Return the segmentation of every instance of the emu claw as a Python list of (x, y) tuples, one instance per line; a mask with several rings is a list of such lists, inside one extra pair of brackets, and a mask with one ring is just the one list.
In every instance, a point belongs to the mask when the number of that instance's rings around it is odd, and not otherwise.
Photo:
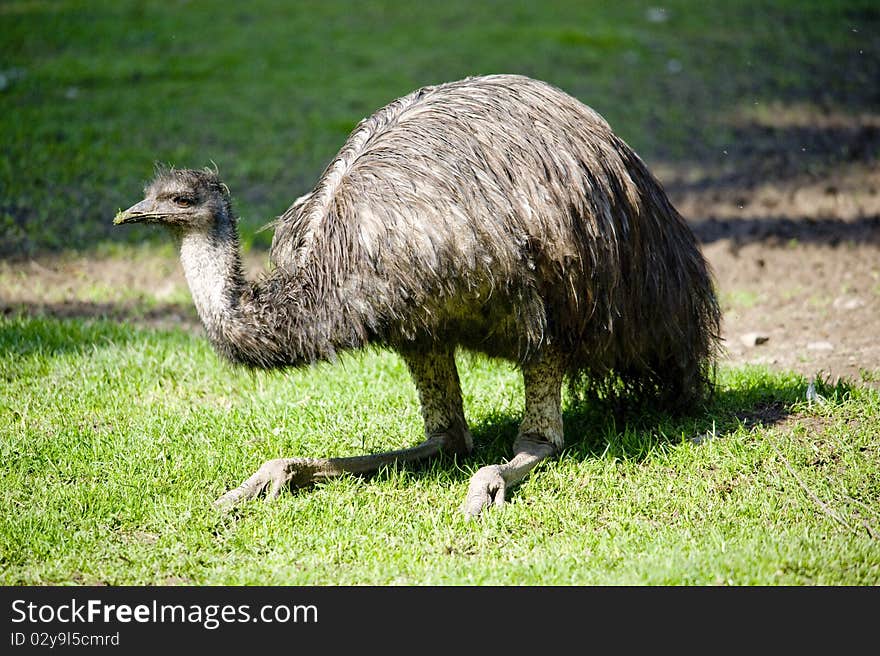
[(214, 502), (213, 506), (219, 508), (228, 508), (241, 502), (255, 498), (266, 490), (266, 500), (274, 499), (280, 496), (282, 489), (288, 485), (302, 486), (312, 481), (315, 468), (312, 460), (300, 458), (280, 458), (267, 461), (251, 476), (236, 488), (228, 491)]
[(478, 470), (471, 479), (466, 499), (463, 507), (464, 513), (468, 519), (478, 516), (485, 509), (493, 505), (501, 507), (505, 502), (506, 481), (502, 475), (500, 465), (489, 465)]

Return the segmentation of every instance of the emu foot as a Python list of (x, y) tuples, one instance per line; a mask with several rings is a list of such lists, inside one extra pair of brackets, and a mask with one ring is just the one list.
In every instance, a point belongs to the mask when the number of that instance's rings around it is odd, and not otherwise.
[(520, 435), (514, 444), (515, 456), (505, 464), (484, 466), (477, 471), (471, 479), (463, 510), (467, 518), (474, 518), (490, 507), (504, 505), (507, 490), (521, 482), (536, 465), (546, 458), (554, 456), (556, 452), (556, 446), (538, 436), (528, 435)]
[(507, 484), (502, 474), (501, 465), (489, 465), (481, 468), (472, 476), (463, 509), (466, 518), (473, 518), (477, 516), (490, 506), (502, 506), (505, 502), (505, 495)]
[(214, 502), (214, 507), (227, 507), (257, 497), (266, 490), (267, 499), (277, 498), (285, 486), (302, 487), (319, 480), (323, 480), (346, 474), (370, 474), (389, 464), (415, 462), (433, 457), (440, 453), (443, 442), (442, 436), (429, 438), (415, 447), (369, 455), (326, 459), (310, 458), (281, 458), (267, 461), (249, 478), (236, 488), (223, 495)]
[(267, 461), (251, 476), (240, 485), (221, 496), (213, 504), (216, 508), (228, 508), (238, 503), (255, 498), (266, 490), (266, 500), (277, 498), (285, 486), (301, 487), (313, 482), (321, 462), (315, 459), (299, 458), (280, 458)]

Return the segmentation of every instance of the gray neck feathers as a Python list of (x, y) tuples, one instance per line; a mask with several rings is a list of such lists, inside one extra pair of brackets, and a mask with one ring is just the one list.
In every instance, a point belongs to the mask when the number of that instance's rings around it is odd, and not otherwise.
[(262, 368), (294, 366), (335, 358), (337, 350), (362, 346), (367, 337), (358, 315), (345, 309), (339, 299), (339, 290), (325, 290), (278, 268), (273, 275), (255, 284), (247, 283), (242, 270), (238, 238), (234, 224), (220, 224), (208, 231), (194, 231), (180, 234), (180, 258), (196, 309), (214, 348), (233, 363)]
[(238, 240), (234, 226), (214, 226), (209, 232), (195, 231), (182, 234), (180, 238), (180, 258), (196, 309), (212, 342), (222, 341), (236, 322), (240, 322), (240, 298), (247, 285), (242, 272)]

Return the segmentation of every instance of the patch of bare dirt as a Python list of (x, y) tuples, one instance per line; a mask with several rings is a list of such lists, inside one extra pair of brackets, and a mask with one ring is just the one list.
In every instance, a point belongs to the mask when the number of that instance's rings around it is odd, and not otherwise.
[(765, 365), (834, 380), (842, 379), (877, 387), (880, 378), (880, 253), (880, 165), (866, 164), (848, 166), (816, 176), (797, 176), (785, 180), (740, 182), (733, 184), (673, 192), (673, 200), (693, 227), (716, 274), (723, 310), (723, 328), (727, 362)]
[(705, 251), (717, 274), (724, 309), (723, 330), (728, 360), (735, 363), (756, 363), (799, 372), (808, 376), (876, 383), (880, 375), (880, 250), (876, 245), (854, 242), (837, 245), (806, 243), (775, 245), (762, 241), (737, 246), (730, 240), (719, 240), (705, 246)]

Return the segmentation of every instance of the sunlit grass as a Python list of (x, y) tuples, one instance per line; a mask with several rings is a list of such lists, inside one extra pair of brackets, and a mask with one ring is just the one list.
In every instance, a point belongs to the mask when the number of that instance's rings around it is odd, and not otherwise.
[(709, 408), (688, 418), (642, 417), (625, 426), (590, 407), (566, 406), (568, 450), (557, 460), (541, 465), (513, 494), (509, 506), (471, 523), (459, 513), (469, 477), (479, 466), (507, 458), (521, 408), (521, 380), (509, 365), (463, 354), (459, 357), (468, 418), (477, 440), (474, 455), (456, 462), (448, 458), (414, 470), (390, 468), (369, 479), (347, 477), (293, 492), (270, 504), (255, 501), (226, 516), (210, 508), (211, 501), (270, 457), (348, 455), (410, 445), (422, 439), (416, 394), (399, 359), (386, 351), (371, 352), (291, 374), (253, 374), (223, 365), (202, 338), (180, 331), (138, 330), (108, 322), (19, 318), (0, 321), (3, 393), (0, 403), (0, 504), (1, 583), (231, 584), (880, 584), (880, 529), (877, 430), (880, 405), (876, 392), (849, 387), (820, 388), (827, 402), (806, 404), (806, 380), (754, 368), (722, 371), (718, 396)]

